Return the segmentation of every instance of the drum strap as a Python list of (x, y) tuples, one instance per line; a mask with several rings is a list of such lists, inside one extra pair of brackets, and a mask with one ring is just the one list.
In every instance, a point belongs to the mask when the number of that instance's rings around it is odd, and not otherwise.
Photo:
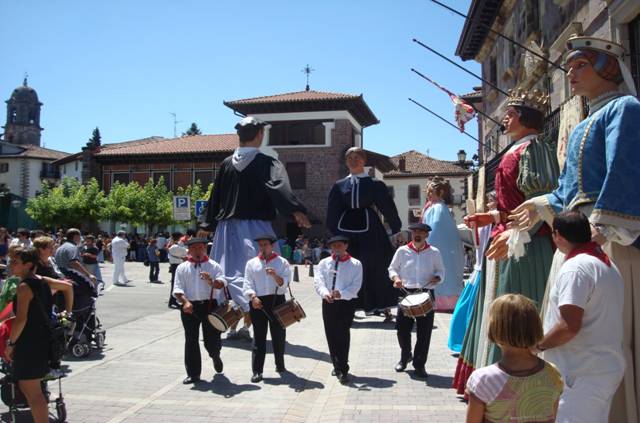
[(338, 267), (340, 261), (339, 258), (336, 258), (335, 262), (333, 279), (332, 284), (331, 293), (332, 291), (332, 294), (335, 289), (336, 281), (337, 277), (337, 273)]
[(210, 297), (208, 303), (208, 305), (207, 314), (210, 314), (213, 308), (213, 297), (214, 289), (213, 287), (211, 288)]

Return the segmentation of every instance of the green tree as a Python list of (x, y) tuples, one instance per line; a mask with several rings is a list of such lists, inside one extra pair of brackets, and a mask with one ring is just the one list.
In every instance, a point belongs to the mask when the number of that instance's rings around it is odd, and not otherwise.
[(195, 122), (193, 122), (188, 130), (181, 135), (185, 136), (189, 136), (200, 135), (203, 133), (201, 131)]
[(31, 218), (43, 226), (52, 227), (78, 227), (84, 223), (89, 224), (98, 222), (101, 215), (100, 211), (104, 202), (104, 194), (100, 189), (96, 180), (92, 179), (85, 185), (81, 184), (77, 179), (65, 177), (58, 186), (53, 187), (47, 183), (43, 183), (43, 187), (39, 195), (29, 200), (26, 209)]
[(35, 221), (43, 227), (55, 227), (59, 217), (54, 210), (54, 197), (53, 190), (56, 189), (47, 182), (43, 181), (41, 190), (37, 196), (31, 198), (27, 201), (26, 210), (27, 214)]
[(100, 131), (98, 127), (96, 127), (93, 131), (92, 136), (89, 140), (89, 144), (91, 144), (97, 147), (101, 147), (101, 136)]
[(132, 182), (128, 184), (122, 184), (116, 181), (111, 187), (109, 193), (105, 198), (104, 204), (101, 215), (102, 218), (116, 222), (126, 222), (137, 223), (135, 217), (139, 210), (138, 204), (139, 202), (138, 196), (140, 192), (141, 188), (137, 182)]
[(134, 218), (135, 223), (144, 224), (147, 228), (147, 234), (154, 233), (155, 227), (173, 224), (173, 215), (172, 206), (173, 198), (172, 194), (167, 188), (162, 177), (155, 184), (151, 177), (140, 191), (138, 197), (139, 201), (136, 215)]
[(106, 202), (106, 198), (104, 193), (100, 188), (99, 184), (95, 178), (91, 178), (87, 183), (80, 186), (80, 188), (76, 191), (73, 203), (74, 203), (74, 207), (82, 217), (82, 222), (89, 225), (98, 223), (102, 217), (102, 211)]

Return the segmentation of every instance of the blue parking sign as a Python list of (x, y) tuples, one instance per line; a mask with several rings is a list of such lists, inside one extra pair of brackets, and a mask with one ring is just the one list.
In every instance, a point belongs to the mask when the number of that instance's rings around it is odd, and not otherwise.
[(179, 221), (187, 221), (191, 220), (191, 211), (190, 196), (174, 196), (173, 203), (173, 214), (174, 220)]

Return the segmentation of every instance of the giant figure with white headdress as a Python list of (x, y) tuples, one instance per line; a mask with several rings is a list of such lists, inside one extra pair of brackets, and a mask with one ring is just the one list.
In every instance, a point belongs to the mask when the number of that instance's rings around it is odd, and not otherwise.
[[(627, 369), (623, 381), (614, 398), (610, 421), (634, 423), (638, 421), (638, 400), (636, 390), (640, 385), (640, 197), (637, 185), (640, 180), (640, 167), (637, 162), (640, 155), (640, 105), (630, 73), (623, 62), (624, 47), (606, 40), (590, 37), (574, 36), (568, 39), (566, 65), (572, 94), (586, 97), (589, 101), (589, 116), (577, 125), (569, 138), (566, 161), (556, 190), (551, 193), (533, 198), (515, 210), (513, 216), (519, 228), (527, 228), (543, 219), (549, 224), (560, 211), (575, 209), (582, 211), (590, 219), (593, 240), (602, 245), (620, 271), (625, 282), (624, 329), (624, 346)], [(554, 283), (553, 272), (564, 262), (564, 255), (556, 251), (549, 284)], [(598, 373), (600, 366), (593, 366), (593, 377), (600, 381), (607, 378), (607, 374)], [(581, 382), (574, 378), (571, 389), (579, 389)]]

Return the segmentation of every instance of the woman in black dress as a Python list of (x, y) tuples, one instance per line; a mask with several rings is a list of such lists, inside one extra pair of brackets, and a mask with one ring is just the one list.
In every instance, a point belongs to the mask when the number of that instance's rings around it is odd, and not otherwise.
[(49, 278), (42, 278), (35, 275), (35, 269), (39, 261), (39, 255), (36, 249), (28, 249), (18, 248), (15, 253), (15, 260), (11, 259), (10, 266), (12, 275), (19, 277), (22, 281), (18, 285), (13, 303), (13, 309), (16, 316), (12, 329), (10, 339), (7, 345), (6, 354), (11, 360), (12, 373), (25, 397), (30, 407), (34, 423), (48, 423), (48, 405), (41, 388), (41, 381), (48, 372), (49, 368), (49, 352), (51, 341), (51, 320), (52, 290), (64, 292), (66, 310), (70, 315), (73, 302), (73, 293), (71, 284)]
[(332, 188), (329, 195), (327, 217), (327, 226), (331, 232), (349, 237), (349, 254), (361, 262), (363, 267), (363, 282), (358, 298), (357, 308), (370, 312), (377, 310), (384, 310), (397, 305), (398, 292), (392, 285), (388, 276), (388, 267), (393, 256), (393, 248), (386, 230), (381, 221), (378, 212), (383, 215), (393, 234), (399, 234), (402, 225), (394, 202), (390, 195), (387, 187), (383, 182), (369, 176), (364, 170), (366, 155), (362, 148), (354, 147), (346, 151), (346, 163), (351, 175), (337, 181)]

